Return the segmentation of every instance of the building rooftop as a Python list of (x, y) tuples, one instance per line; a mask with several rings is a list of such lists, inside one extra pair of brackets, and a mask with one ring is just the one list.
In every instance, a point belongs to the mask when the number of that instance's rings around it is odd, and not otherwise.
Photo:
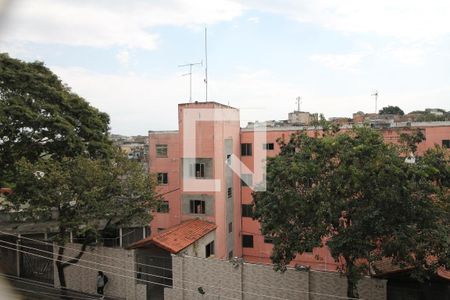
[(150, 244), (153, 244), (174, 254), (179, 252), (195, 242), (210, 232), (216, 229), (216, 225), (212, 223), (198, 219), (192, 219), (174, 226), (155, 236), (151, 237), (135, 242), (129, 247), (130, 249), (143, 248)]
[[(414, 268), (410, 266), (401, 267), (398, 265), (392, 264), (392, 260), (388, 258), (384, 258), (379, 261), (373, 263), (373, 267), (374, 267), (377, 274), (377, 276), (381, 276), (381, 277), (397, 273), (410, 271)], [(450, 280), (450, 271), (442, 267), (441, 267), (437, 270), (436, 274), (438, 277), (443, 279)]]
[(218, 107), (234, 109), (238, 110), (237, 108), (227, 105), (218, 102), (212, 101), (193, 101), (195, 102), (180, 103), (179, 106), (204, 106), (202, 107), (210, 106), (214, 107), (214, 106)]

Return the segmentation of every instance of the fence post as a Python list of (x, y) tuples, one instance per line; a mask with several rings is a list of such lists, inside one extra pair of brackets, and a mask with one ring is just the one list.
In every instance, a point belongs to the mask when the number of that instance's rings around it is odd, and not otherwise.
[(21, 274), (20, 273), (20, 240), (21, 235), (19, 234), (17, 235), (16, 244), (16, 269), (17, 277), (20, 277)]

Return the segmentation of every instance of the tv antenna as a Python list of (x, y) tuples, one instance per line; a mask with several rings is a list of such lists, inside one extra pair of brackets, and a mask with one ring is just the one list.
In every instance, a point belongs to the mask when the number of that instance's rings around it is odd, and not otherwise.
[(203, 63), (202, 61), (198, 63), (190, 63), (182, 65), (178, 65), (178, 67), (189, 67), (189, 72), (184, 74), (182, 74), (182, 76), (186, 76), (189, 75), (189, 102), (192, 102), (192, 67), (196, 65), (203, 65)]
[(299, 95), (297, 98), (296, 96), (297, 107), (297, 111), (300, 112), (301, 97)]
[(374, 96), (375, 102), (375, 115), (378, 111), (377, 110), (377, 99), (379, 94), (377, 90), (375, 90), (374, 93), (373, 92), (371, 96)]
[(208, 102), (208, 68), (207, 51), (207, 29), (205, 26), (205, 37), (204, 35), (205, 41), (205, 76), (204, 80), (205, 86), (205, 102)]

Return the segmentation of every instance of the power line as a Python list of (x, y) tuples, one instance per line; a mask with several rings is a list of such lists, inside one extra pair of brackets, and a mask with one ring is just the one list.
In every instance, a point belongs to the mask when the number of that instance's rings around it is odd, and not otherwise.
[[(141, 272), (125, 268), (114, 266), (109, 264), (105, 264), (89, 260), (79, 258), (78, 261), (83, 262), (85, 262), (109, 268), (126, 271), (134, 274), (135, 273), (145, 274), (148, 275), (165, 279), (169, 279), (172, 280), (172, 278), (152, 274), (148, 273)], [(49, 251), (29, 246), (24, 245), (20, 245), (21, 248), (26, 248), (28, 249), (40, 251), (40, 252), (49, 254), (54, 255), (54, 253)], [(57, 255), (63, 258), (71, 259), (74, 259), (75, 257), (67, 255), (61, 255)], [(16, 244), (11, 242), (4, 241), (0, 241), (0, 244), (3, 243), (9, 244), (15, 246), (16, 246)], [(61, 262), (63, 262), (62, 259)]]
[[(83, 300), (92, 299), (97, 299), (97, 297), (90, 297), (92, 296), (86, 297), (82, 297), (65, 295), (58, 293), (58, 294), (41, 291), (37, 291), (25, 289), (15, 286), (11, 283), (10, 288), (13, 290), (26, 291), (24, 292), (35, 294), (48, 295), (56, 297), (59, 299), (62, 297), (62, 298), (75, 299), (85, 299)], [(51, 289), (49, 286), (36, 284), (31, 283), (26, 280), (12, 279), (7, 274), (1, 273), (0, 272), (0, 277), (4, 278), (8, 278), (10, 280), (22, 281), (23, 282), (29, 284), (46, 288)], [(76, 293), (80, 292), (74, 291), (72, 292)], [(51, 288), (54, 289), (56, 288)]]
[(20, 288), (19, 288), (12, 286), (11, 288), (12, 290), (21, 291), (28, 293), (41, 295), (45, 295), (46, 297), (50, 296), (50, 297), (58, 299), (62, 298), (73, 299), (84, 299), (82, 300), (91, 299), (98, 299), (96, 298), (86, 298), (71, 296), (64, 295), (52, 293), (36, 291)]
[[(23, 278), (3, 273), (0, 273), (0, 277), (6, 278), (13, 281), (23, 282), (29, 285), (38, 286), (44, 288), (56, 290), (59, 290), (52, 285), (47, 283), (42, 282)], [(70, 290), (71, 293), (78, 294), (85, 296), (86, 296), (86, 293), (81, 292), (73, 290)], [(78, 298), (81, 299), (97, 299), (97, 297), (91, 297), (87, 298), (85, 297), (83, 298)], [(70, 298), (74, 298), (74, 296), (70, 296)]]
[[(167, 277), (148, 273), (136, 271), (119, 267), (114, 266), (100, 263), (81, 259), (79, 259), (79, 261), (100, 265), (106, 267), (118, 269), (133, 273), (138, 273), (155, 277), (160, 277), (158, 278), (173, 280), (172, 278)], [(184, 280), (182, 280), (183, 282), (195, 284), (200, 284), (204, 286), (207, 286), (220, 289), (227, 289), (235, 292), (252, 294), (258, 296), (267, 297), (271, 298), (271, 296), (263, 295), (255, 293), (249, 292), (245, 292), (238, 290), (229, 288), (219, 287), (202, 283), (196, 282), (192, 282)], [(48, 251), (28, 246), (20, 246), (26, 248), (35, 250), (47, 253), (53, 254), (53, 252)], [(21, 250), (17, 250), (28, 254), (35, 255), (35, 254), (28, 251)], [(63, 255), (60, 256), (68, 258), (72, 258), (74, 257)], [(5, 243), (16, 245), (14, 243), (2, 241)], [(285, 299), (283, 298), (273, 298), (276, 299)], [(82, 265), (79, 265), (75, 263), (76, 265), (82, 267)], [(173, 286), (165, 285), (168, 287), (172, 287)], [(63, 262), (62, 260), (57, 260), (55, 261), (59, 261)], [(54, 260), (51, 258), (47, 257), (47, 259), (51, 259)], [(138, 279), (136, 280), (140, 280), (142, 279)], [(1, 244), (0, 247), (2, 247)]]
[[(54, 246), (54, 243), (52, 243), (23, 236), (18, 237), (16, 234), (7, 233), (7, 232), (0, 231), (0, 234), (3, 234), (16, 237), (17, 238), (29, 240), (49, 245)], [(106, 258), (118, 261), (123, 261), (120, 259), (104, 255), (94, 253), (90, 253), (90, 255)], [(172, 270), (173, 269), (156, 266), (151, 265), (142, 263), (137, 263), (136, 261), (136, 264), (146, 266), (172, 271)], [(80, 251), (80, 249), (72, 248), (70, 247), (57, 245), (58, 247), (75, 251)], [(151, 256), (151, 257), (169, 259), (163, 257)]]
[[(319, 293), (300, 290), (281, 288), (276, 287), (272, 286), (262, 285), (257, 283), (247, 282), (247, 284), (269, 287), (275, 289), (291, 291), (301, 293), (305, 293), (314, 294), (332, 297), (337, 298), (347, 299), (351, 299), (351, 298), (328, 294)], [(127, 271), (161, 278), (165, 279), (174, 280), (171, 278), (167, 277), (144, 272), (134, 271), (127, 269), (122, 269)], [(148, 264), (141, 264), (153, 268), (159, 268), (164, 270), (173, 271), (171, 268), (166, 268)], [(37, 242), (53, 245), (52, 243), (45, 242), (43, 241), (25, 237), (19, 237)], [(116, 259), (112, 257), (103, 255), (93, 254), (95, 253), (90, 253), (90, 255), (97, 255), (105, 258), (118, 260), (121, 261), (120, 259)], [(29, 248), (53, 254), (53, 252), (51, 252), (32, 247), (28, 247)], [(70, 250), (81, 251), (78, 249), (61, 246), (58, 246), (67, 249), (72, 249)], [(119, 268), (121, 267), (117, 267), (107, 264), (103, 266), (114, 268)], [(185, 280), (181, 280), (184, 282), (196, 284), (200, 282), (193, 282)], [(92, 261), (86, 260), (81, 260), (96, 264), (101, 264)], [(231, 288), (223, 288), (210, 285), (209, 286), (217, 288), (225, 289), (229, 289)], [(0, 231), (0, 233), (4, 233), (10, 235), (15, 236), (17, 235), (7, 233)], [(10, 244), (16, 245), (17, 244), (9, 242), (1, 241)], [(204, 260), (204, 258), (194, 257), (192, 258)], [(64, 257), (75, 258), (70, 256), (66, 256)], [(239, 290), (231, 289), (231, 290), (235, 291)], [(239, 292), (248, 293), (241, 291)], [(255, 295), (264, 296), (257, 294)], [(26, 247), (28, 246), (21, 246)]]
[[(143, 282), (145, 282), (169, 288), (183, 290), (198, 293), (198, 291), (186, 289), (187, 288), (181, 288), (165, 284), (142, 279), (137, 279), (134, 277), (124, 275), (117, 273), (116, 272), (115, 276), (123, 277), (124, 278), (131, 279)], [(1, 248), (17, 251), (31, 255), (54, 261), (56, 261), (65, 262), (63, 261), (47, 257), (26, 251), (13, 248), (2, 245), (0, 245)], [(84, 268), (96, 271), (98, 271), (97, 269), (82, 265), (74, 263), (66, 262), (67, 264), (74, 265), (78, 267)], [(239, 300), (239, 299), (226, 296), (209, 293), (205, 293), (204, 295), (216, 296), (220, 296), (221, 298), (225, 298), (235, 300)], [(287, 300), (289, 299), (279, 298), (282, 299)]]
[[(262, 286), (275, 289), (290, 291), (296, 293), (302, 293), (319, 295), (342, 299), (353, 299), (336, 295), (319, 293), (301, 290), (281, 288), (254, 283), (250, 282), (246, 282), (246, 284), (258, 286)], [(185, 280), (180, 280), (183, 282), (195, 284), (199, 284), (204, 286), (208, 286), (213, 288), (230, 290), (238, 293), (249, 294), (275, 299), (286, 299), (278, 297), (266, 295), (240, 290), (224, 287), (219, 287), (198, 282), (194, 282)], [(128, 272), (151, 276), (164, 279), (173, 280), (172, 278), (149, 273), (136, 271), (106, 264), (103, 264), (87, 260), (80, 259), (80, 261), (101, 265), (106, 267), (124, 270)], [(52, 254), (54, 253), (48, 251), (32, 247), (22, 245), (21, 247), (24, 247)], [(33, 253), (21, 250), (17, 250), (26, 253), (37, 256), (42, 257)], [(76, 265), (80, 267), (86, 267), (84, 266), (71, 263), (71, 265)], [(17, 245), (10, 242), (2, 241), (2, 242), (10, 244)], [(73, 258), (72, 256), (61, 255), (64, 257)], [(152, 283), (154, 282), (141, 279), (136, 280), (146, 281)], [(161, 285), (172, 288), (172, 286), (161, 284)], [(8, 249), (16, 250), (5, 246), (2, 246)], [(154, 267), (158, 266), (149, 265), (147, 266)], [(43, 257), (49, 259), (53, 258)], [(171, 271), (173, 269), (166, 269)], [(104, 257), (112, 258), (108, 256)], [(56, 261), (64, 262), (60, 260)], [(203, 259), (201, 258), (195, 258), (198, 259)], [(75, 249), (78, 251), (80, 249)], [(88, 267), (86, 268), (93, 269)]]

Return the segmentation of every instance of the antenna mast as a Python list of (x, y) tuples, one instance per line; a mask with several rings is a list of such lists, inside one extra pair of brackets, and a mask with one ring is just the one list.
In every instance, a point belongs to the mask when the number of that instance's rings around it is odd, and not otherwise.
[(205, 102), (208, 102), (208, 68), (207, 51), (207, 29), (205, 26), (205, 80), (204, 78), (205, 86)]
[(377, 105), (378, 91), (374, 90), (376, 91), (371, 95), (374, 96), (375, 100), (375, 115), (378, 111), (377, 110)]
[(178, 67), (185, 67), (189, 66), (189, 72), (182, 75), (183, 76), (189, 75), (190, 79), (189, 80), (189, 102), (192, 102), (192, 67), (195, 65), (201, 65), (203, 64), (202, 61), (198, 63), (190, 63), (182, 65), (178, 65)]
[(301, 97), (299, 95), (297, 98), (296, 96), (297, 107), (298, 105), (298, 110), (296, 111), (300, 112)]

